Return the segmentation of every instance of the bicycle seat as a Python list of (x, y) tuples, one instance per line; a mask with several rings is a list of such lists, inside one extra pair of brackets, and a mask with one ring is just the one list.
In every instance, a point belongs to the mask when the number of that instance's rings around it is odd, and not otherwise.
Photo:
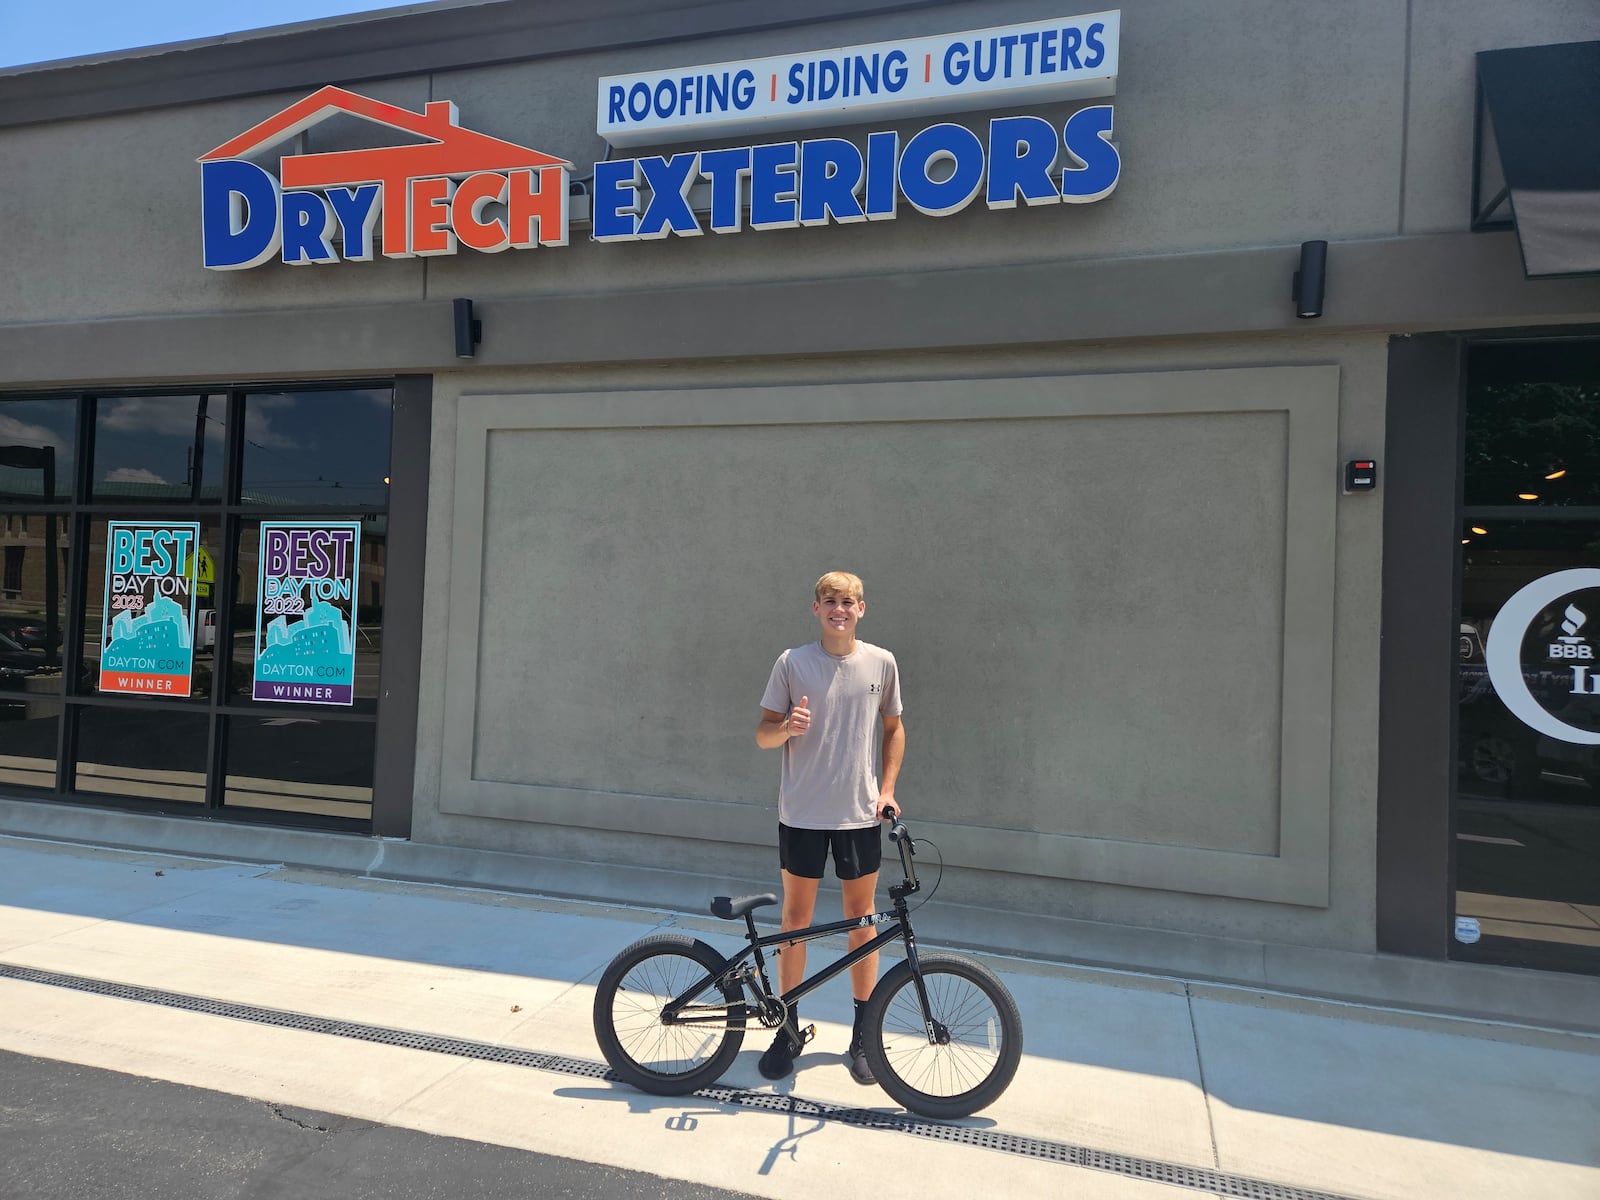
[(713, 897), (709, 910), (717, 917), (730, 920), (743, 916), (754, 909), (779, 903), (778, 895), (770, 893), (733, 898), (722, 896)]

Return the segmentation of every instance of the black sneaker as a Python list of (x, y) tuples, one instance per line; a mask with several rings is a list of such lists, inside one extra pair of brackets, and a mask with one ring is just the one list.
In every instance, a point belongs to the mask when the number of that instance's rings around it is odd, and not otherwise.
[(780, 1080), (793, 1073), (794, 1060), (799, 1048), (786, 1030), (780, 1030), (769, 1048), (760, 1058), (758, 1068), (762, 1076), (770, 1080)]
[(864, 1052), (862, 1041), (858, 1038), (853, 1040), (847, 1055), (847, 1062), (852, 1079), (863, 1086), (876, 1084), (875, 1076)]

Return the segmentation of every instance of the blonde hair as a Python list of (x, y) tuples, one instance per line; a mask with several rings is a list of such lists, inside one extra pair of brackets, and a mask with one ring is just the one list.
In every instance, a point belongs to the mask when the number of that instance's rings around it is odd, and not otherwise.
[(842, 571), (831, 571), (822, 575), (816, 583), (815, 598), (820, 601), (827, 593), (832, 592), (848, 595), (857, 600), (864, 599), (864, 584), (858, 575)]

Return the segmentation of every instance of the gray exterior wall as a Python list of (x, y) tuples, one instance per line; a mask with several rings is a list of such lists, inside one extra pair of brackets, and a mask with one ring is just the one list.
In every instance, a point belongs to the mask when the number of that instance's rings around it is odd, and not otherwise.
[[(1383, 495), (1339, 496), (1342, 461), (1383, 454), (1388, 336), (1411, 331), (1600, 321), (1600, 281), (1523, 281), (1513, 234), (1468, 234), (1474, 50), (1597, 37), (1592, 3), (1358, 0), (1328, 5), (1127, 0), (1115, 121), (1123, 181), (1103, 203), (876, 223), (605, 246), (578, 235), (563, 249), (213, 274), (199, 268), (197, 157), (305, 94), (313, 84), (233, 96), (200, 67), (168, 84), (125, 63), (84, 66), (66, 117), (0, 127), (0, 388), (408, 372), (434, 375), (412, 840), (527, 855), (525, 885), (676, 903), (729, 883), (770, 884), (777, 762), (751, 739), (761, 685), (778, 650), (812, 637), (808, 587), (824, 567), (858, 569), (868, 580), (867, 638), (895, 649), (905, 676), (910, 744), (901, 791), (951, 864), (941, 894), (978, 929), (987, 908), (1053, 919), (1015, 935), (1036, 950), (1177, 965), (1189, 944), (1209, 946), (1208, 973), (1252, 978), (1261, 943), (1363, 953), (1374, 950)], [(816, 23), (717, 32), (686, 8), (681, 29), (473, 67), (452, 48), (400, 47), (378, 66), (353, 29), (319, 77), (406, 107), (453, 98), (467, 127), (589, 164), (604, 150), (593, 133), (595, 76), (1070, 14), (1070, 5), (1010, 2), (848, 7)], [(1288, 290), (1300, 240), (1331, 241), (1326, 316), (1297, 323)], [(471, 368), (451, 355), (451, 296), (479, 302), (485, 341)], [(312, 133), (314, 150), (353, 144), (358, 131), (332, 123)], [(777, 506), (796, 495), (815, 500), (809, 521), (778, 524)], [(29, 93), (26, 74), (0, 77), (0, 99)], [(595, 863), (592, 888), (573, 881), (573, 860)], [(236, 51), (194, 50), (199, 65)]]

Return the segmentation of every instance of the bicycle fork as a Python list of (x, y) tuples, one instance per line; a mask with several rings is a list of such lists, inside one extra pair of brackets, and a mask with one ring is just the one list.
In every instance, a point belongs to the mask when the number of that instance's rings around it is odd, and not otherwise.
[(913, 934), (908, 921), (904, 927), (904, 941), (907, 959), (921, 1008), (927, 1037), (930, 1045), (949, 1045), (950, 1037), (948, 1027), (933, 1016), (924, 978), (920, 968), (920, 962)]

